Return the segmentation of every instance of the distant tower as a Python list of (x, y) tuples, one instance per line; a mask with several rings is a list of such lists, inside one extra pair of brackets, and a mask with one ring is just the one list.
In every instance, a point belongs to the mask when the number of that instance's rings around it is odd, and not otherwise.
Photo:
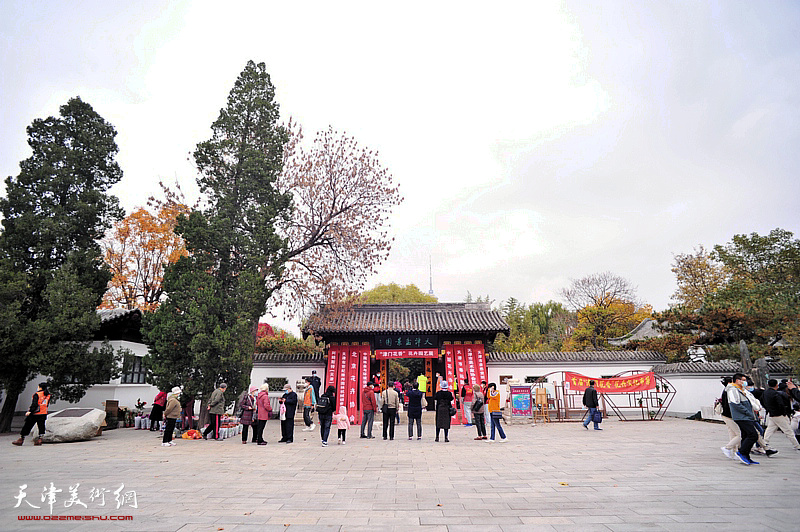
[(431, 258), (429, 255), (429, 290), (428, 294), (431, 296), (435, 296), (432, 288), (432, 265)]

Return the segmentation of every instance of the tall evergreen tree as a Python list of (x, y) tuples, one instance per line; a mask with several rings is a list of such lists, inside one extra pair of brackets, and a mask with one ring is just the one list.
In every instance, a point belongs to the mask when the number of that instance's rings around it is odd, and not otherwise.
[(28, 381), (38, 374), (49, 375), (55, 396), (75, 400), (83, 395), (88, 386), (111, 376), (114, 371), (114, 357), (109, 349), (86, 351), (99, 322), (95, 310), (111, 277), (102, 260), (98, 241), (113, 222), (123, 216), (117, 197), (107, 194), (108, 189), (122, 178), (122, 172), (114, 158), (118, 150), (113, 127), (80, 98), (73, 98), (60, 108), (60, 117), (36, 119), (27, 129), (32, 156), (21, 162), (19, 176), (6, 178), (6, 197), (0, 198), (3, 229), (0, 239), (0, 277), (4, 283), (0, 295), (0, 313), (9, 320), (0, 330), (0, 382), (7, 396), (0, 417), (0, 431), (8, 431), (17, 399)]
[(164, 280), (164, 288), (169, 297), (145, 323), (145, 335), (151, 351), (146, 361), (153, 373), (152, 381), (161, 388), (180, 383), (188, 394), (199, 395), (204, 401), (221, 381), (228, 383), (228, 399), (234, 399), (249, 382), (258, 319), (264, 313), (275, 279), (280, 276), (284, 261), (278, 260), (286, 251), (286, 242), (276, 231), (276, 220), (289, 218), (291, 195), (276, 190), (276, 181), (281, 173), (283, 150), (288, 138), (287, 130), (278, 124), (279, 108), (274, 99), (274, 89), (264, 64), (249, 61), (228, 96), (227, 105), (212, 126), (212, 138), (197, 145), (193, 157), (200, 173), (198, 183), (207, 200), (207, 205), (179, 219), (176, 232), (183, 237), (189, 255), (169, 267)]

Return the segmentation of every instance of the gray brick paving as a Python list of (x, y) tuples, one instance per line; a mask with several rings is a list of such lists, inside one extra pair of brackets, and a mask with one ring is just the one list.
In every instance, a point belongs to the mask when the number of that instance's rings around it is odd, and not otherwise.
[[(16, 448), (9, 445), (15, 435), (0, 435), (0, 530), (207, 531), (380, 531), (422, 528), (433, 532), (550, 530), (555, 531), (723, 530), (746, 521), (752, 530), (797, 530), (796, 505), (800, 487), (800, 455), (782, 438), (773, 438), (778, 455), (750, 468), (724, 457), (719, 449), (727, 437), (723, 425), (675, 419), (652, 423), (606, 421), (602, 432), (586, 431), (576, 424), (514, 425), (507, 428), (510, 440), (507, 444), (475, 442), (473, 428), (453, 428), (449, 444), (433, 442), (433, 426), (425, 425), (422, 441), (399, 438), (394, 441), (358, 439), (358, 430), (350, 430), (347, 446), (320, 447), (318, 432), (304, 433), (297, 426), (294, 445), (277, 444), (279, 424), (267, 424), (269, 446), (242, 445), (238, 437), (221, 442), (179, 440), (176, 447), (163, 448), (154, 433), (119, 428), (89, 442)], [(53, 515), (132, 515), (133, 522), (19, 521), (18, 515), (50, 515), (40, 499), (42, 487), (52, 482), (61, 491)], [(103, 508), (89, 501), (88, 490), (94, 486), (114, 490), (121, 484), (137, 493), (138, 509), (125, 506), (118, 511), (110, 492)], [(89, 508), (64, 508), (69, 486), (79, 483), (78, 496)], [(14, 507), (21, 484), (27, 484), (27, 500), (44, 508)]]

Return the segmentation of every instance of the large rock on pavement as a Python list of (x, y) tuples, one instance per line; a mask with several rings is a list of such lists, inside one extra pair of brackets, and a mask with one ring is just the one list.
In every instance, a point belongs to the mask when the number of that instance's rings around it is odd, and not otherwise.
[(96, 435), (106, 416), (106, 411), (92, 408), (68, 408), (47, 416), (46, 424), (46, 432), (42, 439), (46, 443), (56, 443), (88, 440)]

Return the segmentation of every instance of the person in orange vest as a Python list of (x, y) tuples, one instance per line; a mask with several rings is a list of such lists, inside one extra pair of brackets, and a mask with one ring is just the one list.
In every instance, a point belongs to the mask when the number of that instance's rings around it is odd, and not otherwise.
[(51, 397), (48, 388), (48, 382), (43, 382), (38, 385), (37, 392), (33, 394), (31, 406), (29, 410), (25, 415), (26, 417), (20, 434), (20, 438), (11, 444), (18, 446), (23, 445), (24, 439), (31, 431), (35, 423), (38, 427), (39, 435), (34, 441), (34, 445), (38, 446), (42, 444), (42, 437), (45, 433), (45, 422), (47, 415), (47, 408)]

